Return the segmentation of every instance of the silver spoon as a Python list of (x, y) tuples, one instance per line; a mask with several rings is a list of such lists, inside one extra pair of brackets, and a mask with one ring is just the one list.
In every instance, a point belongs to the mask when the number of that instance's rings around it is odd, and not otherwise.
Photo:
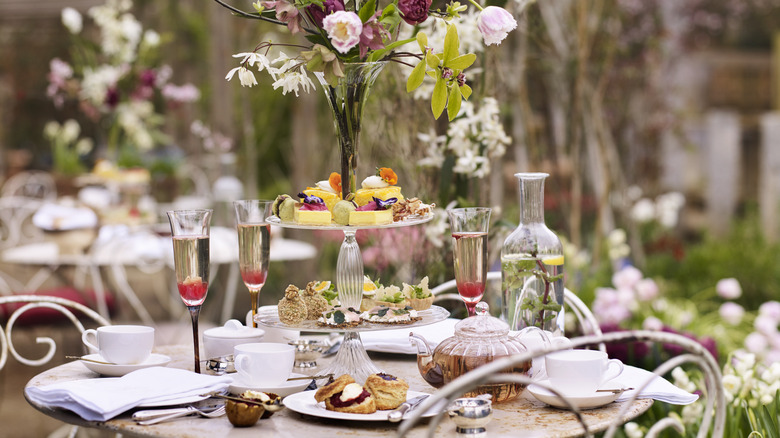
[(151, 419), (138, 421), (134, 414), (134, 418), (139, 425), (150, 425), (177, 418), (190, 415), (194, 413), (206, 418), (213, 418), (221, 416), (225, 414), (225, 405), (221, 405), (217, 407), (199, 408), (192, 406), (180, 409), (181, 411), (162, 416), (156, 417)]

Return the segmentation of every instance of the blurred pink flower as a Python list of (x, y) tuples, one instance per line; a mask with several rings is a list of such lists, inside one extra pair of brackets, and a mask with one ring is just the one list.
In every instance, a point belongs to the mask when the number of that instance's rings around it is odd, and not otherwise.
[(736, 325), (740, 324), (743, 318), (745, 311), (743, 307), (738, 304), (731, 302), (727, 302), (720, 305), (719, 313), (722, 319), (731, 325)]
[(621, 322), (630, 318), (632, 314), (630, 310), (621, 302), (618, 290), (607, 288), (596, 288), (596, 297), (592, 305), (593, 312), (599, 322), (604, 323), (618, 324)]
[(719, 296), (725, 299), (729, 300), (733, 300), (740, 297), (742, 293), (742, 290), (739, 282), (734, 278), (728, 278), (719, 280), (716, 286), (716, 291)]
[(749, 352), (757, 354), (764, 352), (768, 348), (769, 344), (765, 336), (760, 333), (756, 332), (752, 332), (745, 338), (744, 343), (745, 347)]
[(763, 315), (759, 315), (754, 322), (754, 328), (759, 332), (767, 336), (773, 336), (778, 333), (777, 325), (777, 321), (770, 317)]
[(759, 315), (768, 317), (772, 319), (773, 321), (780, 322), (780, 302), (774, 301), (768, 301), (760, 305), (759, 310)]
[(612, 278), (613, 285), (618, 289), (632, 289), (643, 277), (642, 271), (632, 266), (627, 266), (614, 274)]
[(638, 301), (650, 301), (656, 298), (659, 294), (659, 290), (658, 286), (654, 280), (649, 278), (646, 278), (641, 280), (637, 283), (635, 287), (637, 295)]
[(644, 330), (659, 331), (663, 329), (664, 325), (662, 321), (659, 318), (652, 316), (646, 318), (643, 322), (642, 326)]

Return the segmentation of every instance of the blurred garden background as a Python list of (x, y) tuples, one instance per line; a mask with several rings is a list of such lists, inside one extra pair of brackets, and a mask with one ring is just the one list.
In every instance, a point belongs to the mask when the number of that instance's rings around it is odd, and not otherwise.
[[(520, 212), (515, 172), (546, 171), (545, 222), (565, 242), (565, 284), (589, 305), (606, 331), (644, 328), (682, 332), (706, 344), (723, 365), (731, 412), (727, 436), (746, 436), (755, 426), (748, 420), (750, 409), (767, 406), (776, 428), (763, 429), (765, 436), (777, 436), (780, 342), (780, 60), (780, 0), (536, 0), (509, 0), (501, 5), (514, 14), (519, 25), (500, 46), (483, 46), (475, 26), (465, 17), (459, 30), (463, 49), (477, 53), (479, 67), (470, 70), (467, 79), (474, 93), (453, 121), (432, 118), (424, 90), (406, 93), (406, 66), (392, 64), (378, 77), (365, 109), (358, 167), (359, 182), (380, 166), (394, 169), (404, 193), (437, 205), (437, 218), (424, 226), (358, 233), (367, 274), (387, 284), (416, 283), (428, 275), (432, 287), (454, 277), (445, 206), (492, 206), (490, 253), (496, 271), (502, 240), (517, 226)], [(283, 193), (294, 195), (338, 170), (339, 154), (331, 116), (321, 89), (286, 94), (265, 74), (250, 88), (224, 78), (239, 63), (234, 54), (252, 51), (259, 41), (296, 42), (273, 24), (236, 18), (212, 0), (0, 0), (0, 182), (31, 169), (49, 172), (57, 183), (58, 196), (76, 196), (84, 178), (124, 176), (121, 169), (145, 169), (148, 183), (130, 209), (113, 208), (119, 219), (164, 224), (163, 208), (173, 205), (208, 205), (216, 209), (215, 223), (233, 227), (229, 202), (239, 197), (272, 199)], [(313, 244), (320, 255), (311, 260), (273, 264), (262, 294), (263, 304), (276, 303), (289, 283), (304, 287), (309, 280), (333, 280), (341, 233), (284, 230), (284, 236)], [(674, 351), (648, 350), (640, 345), (612, 353), (627, 361), (648, 366)], [(132, 44), (120, 41), (113, 57), (98, 56), (109, 42), (105, 29), (136, 37)], [(670, 408), (658, 406), (622, 433), (640, 433)], [(703, 407), (700, 402), (677, 411), (693, 435)], [(95, 89), (101, 106), (73, 92), (76, 87)], [(676, 374), (678, 384), (695, 386), (697, 375)], [(122, 78), (101, 90), (100, 74)], [(242, 289), (233, 316), (246, 313)], [(498, 290), (485, 297), (497, 312)], [(78, 30), (75, 19), (62, 12), (67, 6), (79, 13)], [(203, 311), (222, 294), (211, 290)], [(88, 12), (98, 5), (104, 14)]]

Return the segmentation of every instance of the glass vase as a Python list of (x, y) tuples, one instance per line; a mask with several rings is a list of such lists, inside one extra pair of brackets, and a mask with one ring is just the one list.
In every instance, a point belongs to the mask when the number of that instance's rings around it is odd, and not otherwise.
[(548, 174), (544, 173), (518, 173), (520, 209), (520, 224), (504, 241), (501, 253), (502, 277), (502, 316), (509, 323), (511, 330), (520, 330), (526, 327), (534, 326), (558, 336), (564, 336), (564, 313), (563, 304), (564, 294), (563, 277), (564, 259), (560, 239), (544, 224), (544, 181)]
[(334, 125), (340, 148), (340, 172), (342, 180), (342, 198), (346, 198), (349, 193), (353, 193), (358, 189), (356, 175), (358, 147), (363, 109), (372, 85), (387, 62), (372, 62), (368, 63), (343, 63), (344, 76), (338, 79), (338, 84), (334, 87), (327, 83), (322, 73), (315, 73), (321, 84), (334, 118)]

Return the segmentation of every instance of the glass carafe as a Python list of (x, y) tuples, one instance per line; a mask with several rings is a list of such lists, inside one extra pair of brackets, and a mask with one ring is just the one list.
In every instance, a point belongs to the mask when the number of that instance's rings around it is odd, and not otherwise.
[(564, 317), (563, 300), (564, 296), (563, 275), (564, 259), (560, 239), (544, 224), (544, 181), (548, 174), (544, 173), (518, 173), (520, 206), (521, 210), (519, 226), (504, 240), (501, 253), (502, 271), (502, 316), (510, 326), (511, 330), (520, 330), (526, 327), (534, 326), (558, 336), (564, 336)]

